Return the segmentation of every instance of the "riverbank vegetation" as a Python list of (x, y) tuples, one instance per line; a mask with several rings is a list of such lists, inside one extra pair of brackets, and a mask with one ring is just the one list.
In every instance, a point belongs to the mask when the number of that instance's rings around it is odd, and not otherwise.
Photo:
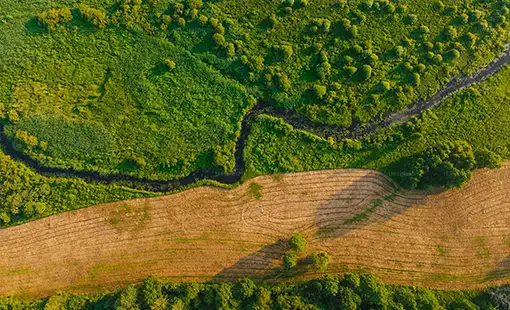
[(252, 1), (246, 6), (232, 0), (216, 1), (142, 1), (124, 0), (118, 3), (90, 1), (79, 6), (64, 0), (56, 7), (7, 1), (0, 8), (5, 20), (0, 29), (0, 35), (6, 39), (1, 50), (3, 57), (0, 78), (3, 118), (7, 123), (6, 132), (18, 148), (46, 166), (127, 174), (154, 179), (174, 179), (186, 176), (199, 169), (231, 172), (234, 166), (234, 144), (239, 135), (241, 118), (255, 103), (256, 98), (299, 113), (319, 123), (349, 126), (354, 122), (365, 122), (387, 111), (395, 111), (431, 95), (457, 74), (474, 72), (501, 52), (508, 38), (507, 5), (504, 1), (433, 1), (425, 3), (414, 1), (334, 1), (282, 2)]
[[(260, 116), (254, 124), (245, 152), (247, 167), (247, 176), (280, 172), (289, 172), (326, 169), (359, 167), (383, 171), (403, 185), (411, 188), (443, 185), (450, 186), (459, 186), (469, 179), (474, 168), (488, 167), (495, 168), (500, 165), (502, 158), (510, 158), (510, 145), (507, 138), (510, 134), (510, 109), (508, 103), (510, 92), (510, 67), (507, 66), (487, 81), (460, 92), (448, 99), (437, 109), (429, 110), (405, 124), (395, 126), (359, 141), (346, 139), (337, 141), (333, 138), (325, 139), (304, 131), (296, 130), (280, 119), (268, 116)], [(448, 164), (447, 153), (452, 151), (451, 143), (461, 146), (464, 160), (458, 163), (457, 168)], [(441, 166), (444, 171), (429, 174), (429, 178), (423, 178), (424, 173), (430, 169), (424, 163), (437, 167)], [(430, 160), (434, 154), (438, 156), (435, 164)], [(452, 178), (441, 181), (436, 177)], [(440, 153), (441, 149), (449, 151)]]

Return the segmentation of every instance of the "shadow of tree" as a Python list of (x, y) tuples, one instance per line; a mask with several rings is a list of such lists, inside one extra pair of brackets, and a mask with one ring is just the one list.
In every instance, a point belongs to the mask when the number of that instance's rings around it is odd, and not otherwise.
[[(391, 201), (397, 198), (399, 188), (390, 178), (378, 173), (359, 173), (359, 170), (346, 170), (327, 175), (317, 182), (329, 185), (322, 187), (316, 187), (315, 191), (322, 193), (310, 192), (307, 187), (303, 187), (302, 193), (294, 193), (288, 199), (299, 204), (294, 208), (284, 208), (276, 215), (280, 228), (271, 227), (289, 233), (300, 232), (309, 240), (309, 247), (303, 254), (300, 261), (296, 267), (289, 271), (285, 270), (282, 265), (282, 257), (289, 250), (288, 239), (281, 239), (273, 244), (265, 246), (254, 252), (240, 259), (233, 265), (225, 268), (211, 280), (216, 281), (234, 280), (245, 277), (261, 280), (272, 280), (287, 279), (308, 273), (311, 267), (306, 256), (319, 249), (313, 247), (319, 239), (334, 239), (366, 225), (387, 221), (392, 217), (406, 210), (406, 206), (398, 206)], [(326, 202), (321, 202), (322, 195), (328, 198)], [(272, 226), (271, 221), (266, 221), (265, 225)], [(313, 195), (317, 201), (310, 200)], [(289, 222), (281, 222), (285, 218)], [(295, 202), (296, 198), (300, 202)]]
[(224, 269), (211, 279), (214, 282), (229, 281), (234, 281), (238, 279), (248, 277), (254, 280), (275, 280), (292, 278), (301, 275), (306, 272), (308, 267), (307, 258), (302, 258), (298, 263), (298, 265), (291, 270), (285, 270), (282, 264), (282, 258), (285, 252), (289, 250), (288, 244), (288, 240), (282, 239), (275, 243), (264, 247), (257, 251), (242, 258), (233, 265)]
[[(317, 230), (317, 237), (324, 239), (338, 238), (352, 231), (377, 222), (383, 222), (387, 221), (392, 217), (405, 211), (407, 209), (401, 206), (397, 207), (392, 203), (398, 196), (401, 189), (388, 177), (382, 174), (369, 174), (359, 177), (355, 177), (351, 179), (350, 183), (340, 190), (318, 209), (316, 214), (315, 227)], [(341, 174), (350, 172), (337, 172)]]
[(504, 258), (504, 259), (497, 263), (496, 267), (486, 274), (484, 281), (497, 280), (501, 280), (510, 278), (510, 255)]
[(31, 35), (38, 35), (47, 34), (48, 32), (39, 22), (37, 17), (31, 17), (25, 24), (25, 32)]

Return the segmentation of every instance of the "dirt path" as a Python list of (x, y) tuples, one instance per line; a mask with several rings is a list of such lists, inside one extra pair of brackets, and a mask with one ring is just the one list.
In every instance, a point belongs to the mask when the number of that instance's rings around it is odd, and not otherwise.
[(117, 184), (139, 189), (157, 192), (166, 192), (191, 185), (200, 180), (214, 180), (226, 184), (233, 184), (239, 182), (246, 169), (243, 153), (248, 136), (251, 130), (251, 123), (256, 116), (262, 114), (267, 114), (282, 118), (297, 129), (305, 130), (326, 138), (331, 136), (338, 138), (355, 138), (359, 139), (395, 124), (402, 123), (430, 108), (436, 107), (455, 92), (479, 82), (493, 75), (510, 61), (510, 47), (508, 47), (501, 56), (491, 63), (471, 76), (459, 76), (446, 85), (435, 95), (427, 99), (398, 112), (388, 113), (381, 120), (374, 119), (367, 123), (362, 125), (355, 123), (349, 128), (339, 126), (316, 123), (292, 111), (286, 111), (278, 109), (273, 106), (261, 101), (243, 118), (240, 136), (236, 144), (235, 160), (236, 164), (235, 172), (227, 175), (213, 169), (205, 169), (199, 170), (186, 177), (175, 180), (152, 180), (128, 175), (99, 173), (94, 171), (79, 171), (71, 169), (55, 168), (43, 166), (36, 160), (14, 148), (12, 144), (4, 132), (4, 125), (0, 122), (0, 145), (5, 153), (21, 161), (42, 175), (52, 177), (81, 178), (88, 182), (97, 182), (105, 184)]
[[(279, 269), (281, 256), (286, 249), (279, 241), (298, 231), (303, 233), (309, 241), (309, 251), (326, 249), (332, 256), (329, 272), (371, 271), (388, 283), (411, 284), (453, 289), (474, 287), (510, 281), (510, 165), (506, 164), (501, 170), (480, 170), (465, 187), (427, 196), (420, 192), (398, 192), (391, 181), (381, 173), (367, 170), (337, 170), (283, 175), (279, 178), (260, 177), (232, 190), (203, 187), (164, 197), (106, 204), (57, 215), (0, 231), (0, 295), (44, 296), (57, 289), (76, 291), (90, 291), (101, 287), (112, 288), (138, 281), (149, 274), (175, 280), (222, 280), (248, 276), (270, 280), (283, 279)], [(249, 190), (252, 181), (263, 186), (260, 200)], [(301, 277), (312, 277), (318, 275), (308, 272)]]

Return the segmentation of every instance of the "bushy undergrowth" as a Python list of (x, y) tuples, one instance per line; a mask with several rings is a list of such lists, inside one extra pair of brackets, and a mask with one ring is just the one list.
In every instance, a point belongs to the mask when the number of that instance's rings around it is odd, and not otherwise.
[(498, 292), (494, 288), (476, 291), (442, 291), (416, 287), (386, 285), (374, 276), (367, 274), (348, 274), (341, 277), (330, 276), (305, 282), (270, 284), (257, 284), (248, 279), (241, 279), (233, 283), (179, 283), (165, 282), (153, 277), (146, 278), (139, 286), (132, 285), (112, 293), (81, 295), (73, 295), (62, 292), (56, 292), (51, 297), (28, 303), (23, 303), (11, 298), (0, 299), (0, 308), (7, 309), (126, 309), (134, 310), (139, 309), (310, 309), (433, 309), (460, 310), (495, 309), (499, 306), (487, 291)]

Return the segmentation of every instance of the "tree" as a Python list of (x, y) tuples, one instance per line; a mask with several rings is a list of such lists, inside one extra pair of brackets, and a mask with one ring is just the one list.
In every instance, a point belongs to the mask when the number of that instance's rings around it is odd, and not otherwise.
[(237, 300), (243, 301), (252, 297), (255, 293), (257, 289), (257, 286), (251, 279), (247, 278), (242, 278), (244, 279), (240, 279), (234, 284), (233, 293)]
[(72, 16), (71, 12), (69, 8), (60, 8), (58, 9), (51, 9), (40, 14), (38, 18), (40, 23), (44, 26), (50, 31), (54, 31), (58, 25), (72, 20)]
[(388, 294), (385, 287), (383, 283), (378, 280), (374, 275), (364, 274), (360, 276), (360, 295), (362, 299), (362, 304), (362, 308), (373, 309), (384, 309), (388, 302), (387, 298)]
[(470, 145), (463, 141), (457, 141), (453, 142), (448, 142), (432, 146), (420, 154), (403, 160), (398, 163), (398, 167), (399, 171), (405, 171), (405, 173), (400, 173), (397, 177), (402, 185), (411, 188), (422, 186), (436, 186), (459, 187), (469, 180), (476, 165), (475, 157)]
[(291, 253), (285, 253), (282, 258), (284, 268), (287, 270), (291, 270), (292, 269), (296, 266), (298, 262), (298, 258), (295, 254)]
[(444, 29), (444, 35), (446, 40), (453, 41), (457, 38), (457, 30), (452, 26), (448, 26), (448, 27)]
[(97, 9), (91, 8), (84, 4), (80, 4), (79, 9), (81, 15), (87, 19), (90, 23), (99, 28), (105, 28), (107, 25), (107, 17), (105, 12)]
[(369, 80), (371, 78), (372, 74), (372, 67), (369, 65), (363, 65), (361, 72), (361, 79), (365, 81)]
[(416, 87), (420, 86), (421, 82), (421, 77), (419, 73), (413, 73), (412, 78), (412, 82), (415, 87)]
[(323, 99), (327, 92), (327, 88), (325, 86), (317, 84), (313, 86), (313, 90), (315, 94), (318, 99)]
[(311, 255), (311, 262), (313, 269), (320, 272), (324, 272), (327, 270), (329, 263), (330, 258), (328, 253), (324, 251), (318, 251)]
[(149, 309), (154, 306), (160, 303), (160, 299), (164, 297), (162, 291), (163, 283), (158, 279), (154, 277), (148, 277), (144, 279), (140, 288), (140, 295), (142, 303), (145, 309)]
[(176, 64), (171, 58), (167, 58), (165, 61), (166, 66), (167, 66), (170, 71), (174, 70), (176, 66)]
[(131, 285), (121, 290), (118, 296), (115, 301), (114, 305), (114, 309), (117, 310), (136, 310), (140, 309), (140, 307), (137, 300), (138, 298), (138, 290), (136, 286), (135, 285)]
[(337, 292), (337, 297), (339, 309), (344, 310), (355, 310), (360, 309), (361, 304), (361, 300), (360, 296), (355, 293), (352, 288), (346, 287), (340, 287), (338, 293)]
[(445, 54), (446, 59), (452, 61), (458, 59), (460, 56), (460, 52), (456, 49), (449, 49)]
[(307, 245), (307, 242), (305, 238), (299, 233), (294, 233), (289, 240), (289, 247), (293, 250), (297, 252), (301, 252), (304, 251)]
[(285, 73), (282, 72), (277, 75), (279, 88), (283, 91), (285, 92), (290, 90), (291, 88), (291, 82), (289, 78)]
[(215, 33), (213, 36), (213, 39), (218, 47), (224, 47), (226, 43), (226, 41), (223, 35), (219, 33)]
[(497, 154), (491, 151), (486, 148), (484, 148), (478, 151), (477, 151), (475, 155), (476, 159), (476, 164), (477, 168), (488, 168), (493, 169), (502, 167), (501, 166), (503, 161), (501, 157)]
[(352, 66), (344, 66), (344, 68), (343, 68), (349, 76), (353, 76), (358, 70), (356, 67)]

